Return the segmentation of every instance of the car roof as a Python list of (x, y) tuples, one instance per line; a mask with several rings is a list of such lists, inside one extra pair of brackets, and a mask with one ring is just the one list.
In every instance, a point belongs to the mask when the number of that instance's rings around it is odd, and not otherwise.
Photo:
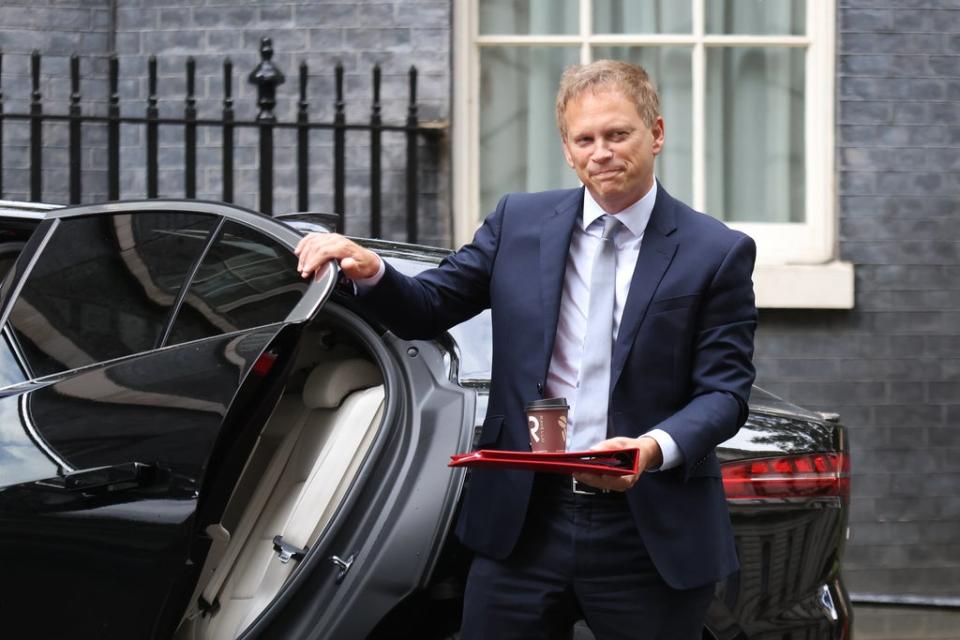
[(30, 220), (38, 220), (42, 218), (46, 212), (62, 208), (63, 205), (41, 203), (6, 200), (0, 200), (0, 215), (6, 218), (10, 218)]

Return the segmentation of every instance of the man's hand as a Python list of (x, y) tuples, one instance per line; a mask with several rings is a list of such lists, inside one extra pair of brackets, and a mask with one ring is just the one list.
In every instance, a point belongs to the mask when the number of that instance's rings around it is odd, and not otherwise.
[(376, 275), (380, 266), (380, 258), (374, 253), (338, 234), (330, 233), (310, 233), (299, 242), (294, 252), (299, 258), (298, 270), (304, 279), (319, 272), (322, 266), (331, 260), (338, 260), (343, 274), (351, 280), (358, 280)]
[(647, 436), (637, 438), (617, 437), (603, 441), (593, 446), (590, 450), (605, 450), (625, 448), (638, 448), (639, 464), (640, 473), (626, 476), (620, 476), (579, 473), (573, 474), (577, 481), (601, 489), (623, 492), (632, 487), (637, 481), (643, 471), (659, 467), (662, 462), (662, 453), (659, 445), (654, 438)]

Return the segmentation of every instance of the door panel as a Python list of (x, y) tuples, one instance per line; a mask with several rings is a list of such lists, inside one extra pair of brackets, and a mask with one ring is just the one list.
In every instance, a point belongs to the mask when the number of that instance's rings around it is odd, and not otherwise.
[[(0, 594), (6, 629), (42, 625), (47, 637), (148, 638), (172, 586), (180, 577), (194, 537), (194, 516), (209, 458), (226, 426), (224, 420), (241, 380), (267, 346), (280, 365), (292, 355), (289, 344), (281, 355), (272, 341), (282, 325), (273, 325), (242, 335), (223, 336), (155, 352), (68, 375), (56, 382), (0, 400), (0, 418), (19, 414), (23, 431), (42, 441), (33, 454), (46, 450), (49, 463), (31, 467), (38, 475), (60, 467), (61, 474), (39, 478), (22, 477), (0, 491)], [(260, 395), (266, 404), (276, 380), (258, 371), (246, 376), (245, 393)], [(54, 593), (70, 593), (69, 598), (53, 603), (35, 594), (50, 591), (50, 585), (58, 585)], [(258, 430), (259, 424), (228, 425), (234, 435)]]

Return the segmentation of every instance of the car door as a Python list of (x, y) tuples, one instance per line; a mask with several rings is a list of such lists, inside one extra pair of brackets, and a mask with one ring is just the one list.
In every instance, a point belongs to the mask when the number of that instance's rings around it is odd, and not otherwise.
[(4, 637), (145, 638), (170, 636), (199, 568), (194, 560), (205, 553), (202, 523), (215, 522), (259, 432), (280, 393), (304, 324), (315, 314), (332, 291), (337, 275), (333, 266), (309, 284), (299, 278), (292, 250), (300, 236), (289, 227), (249, 211), (213, 204), (155, 201), (72, 208), (48, 213), (22, 251), (3, 289), (0, 311), (0, 609)]

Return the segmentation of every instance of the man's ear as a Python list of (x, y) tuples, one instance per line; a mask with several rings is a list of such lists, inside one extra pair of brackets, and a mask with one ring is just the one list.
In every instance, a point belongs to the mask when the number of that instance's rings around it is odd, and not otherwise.
[(652, 150), (655, 155), (659, 154), (662, 150), (665, 138), (664, 120), (663, 120), (662, 116), (658, 116), (655, 121), (653, 127), (651, 128), (651, 132), (653, 139), (652, 146)]

